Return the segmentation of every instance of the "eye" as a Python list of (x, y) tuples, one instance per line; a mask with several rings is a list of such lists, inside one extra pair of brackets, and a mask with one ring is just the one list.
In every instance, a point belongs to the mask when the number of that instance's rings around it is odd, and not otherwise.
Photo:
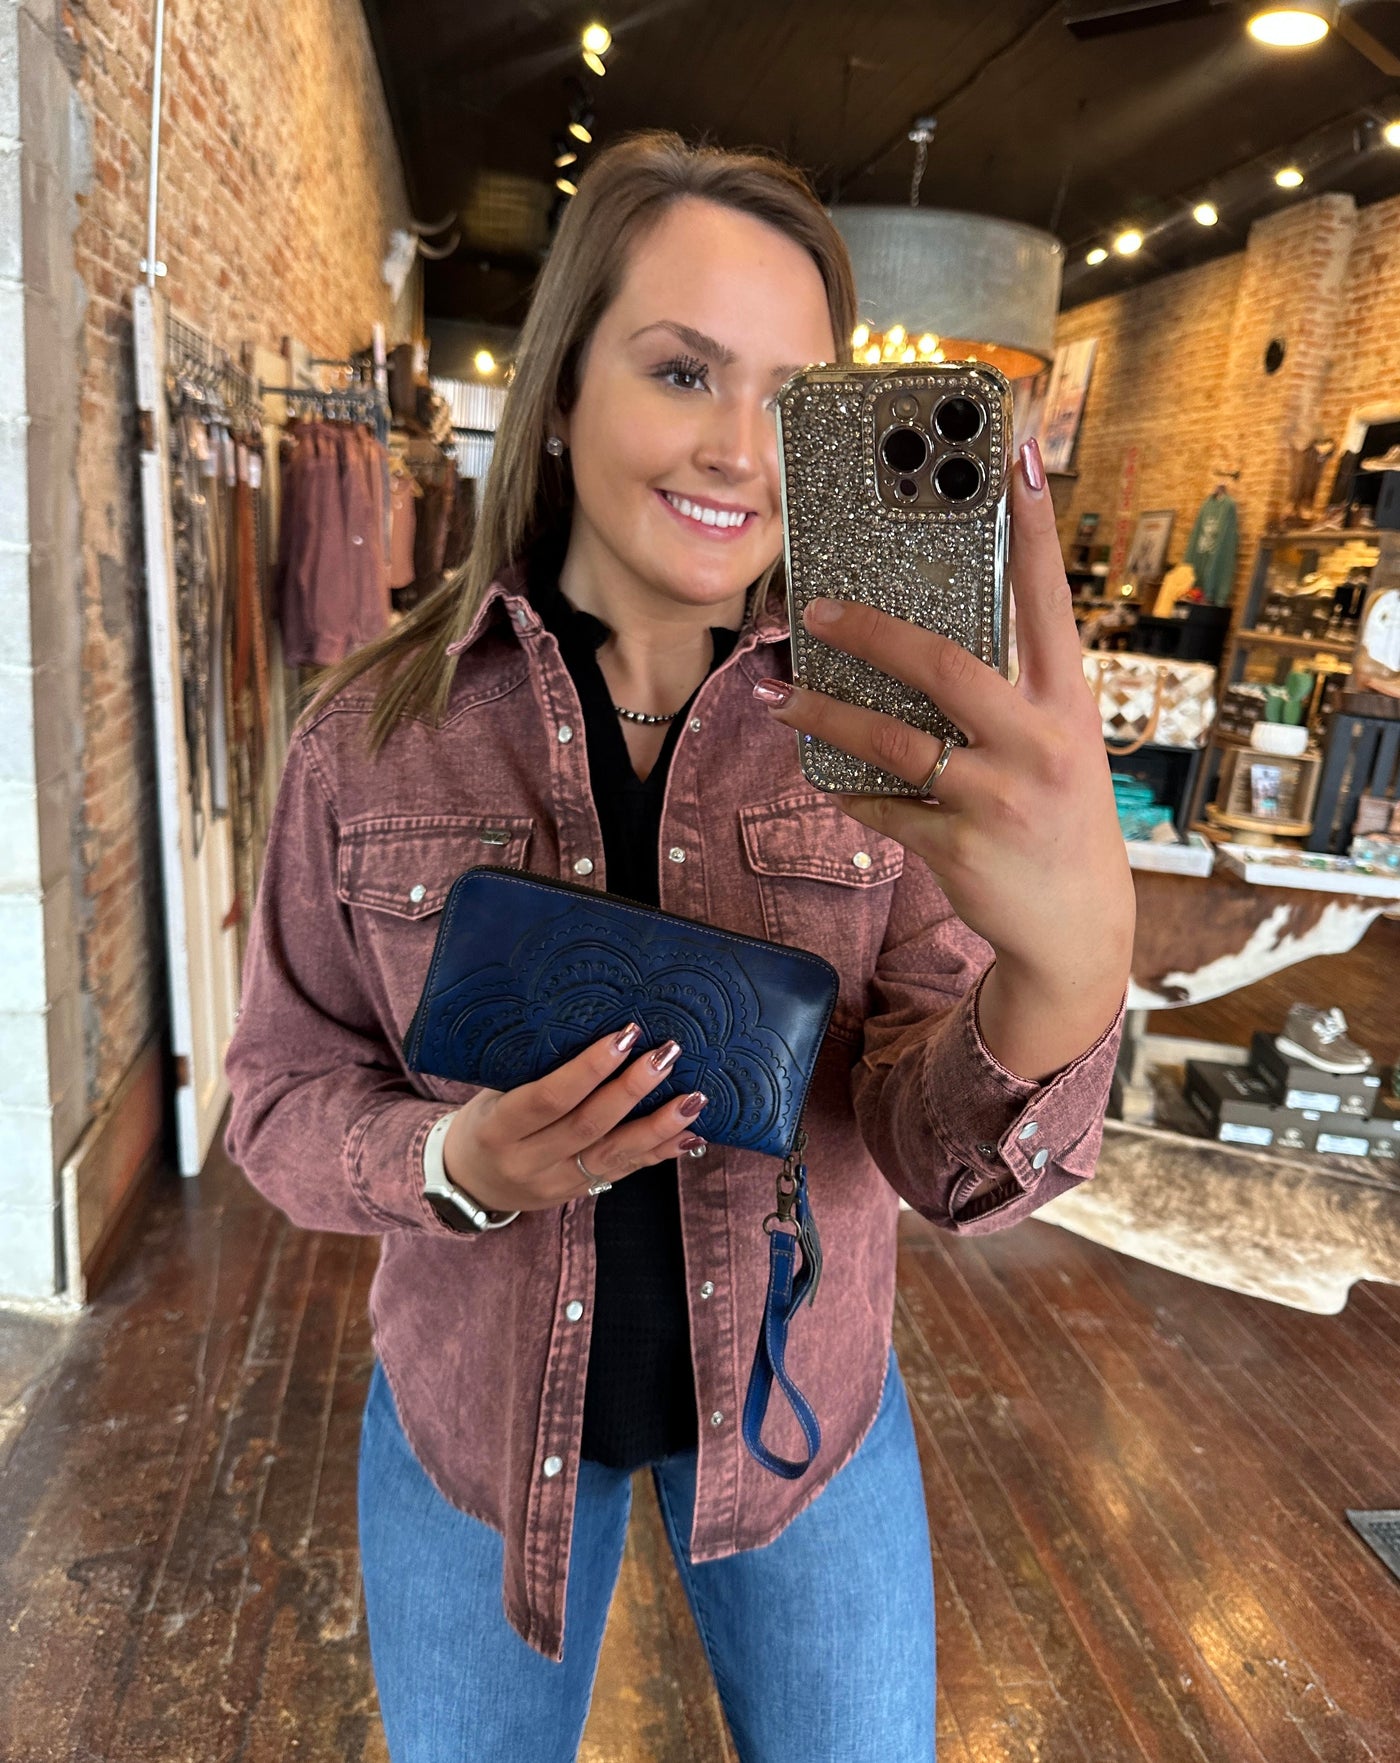
[(661, 365), (655, 372), (654, 377), (684, 391), (704, 388), (708, 383), (709, 364), (695, 357), (677, 357)]

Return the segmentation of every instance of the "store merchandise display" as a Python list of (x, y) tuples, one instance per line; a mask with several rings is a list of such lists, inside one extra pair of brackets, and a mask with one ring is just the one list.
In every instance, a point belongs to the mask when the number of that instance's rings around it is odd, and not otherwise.
[(1300, 1003), (1291, 1008), (1281, 1034), (1256, 1032), (1252, 1038), (1248, 1065), (1202, 1060), (1186, 1061), (1184, 1094), (1208, 1135), (1227, 1144), (1363, 1158), (1400, 1159), (1400, 1096), (1384, 1086), (1369, 1054), (1347, 1038), (1345, 1018), (1336, 1006), (1321, 1011)]

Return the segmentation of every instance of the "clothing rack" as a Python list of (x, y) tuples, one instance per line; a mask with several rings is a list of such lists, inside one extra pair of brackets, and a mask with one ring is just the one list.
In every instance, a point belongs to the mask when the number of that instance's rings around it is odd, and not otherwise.
[(387, 446), (390, 424), (390, 414), (387, 401), (377, 387), (363, 384), (333, 389), (323, 389), (261, 384), (259, 388), (262, 396), (281, 396), (296, 415), (311, 413), (324, 420), (365, 423), (372, 427), (380, 446)]
[(236, 364), (226, 352), (188, 324), (171, 315), (167, 318), (165, 352), (167, 373), (182, 402), (200, 405), (210, 416), (258, 433), (263, 419), (258, 385), (252, 375)]

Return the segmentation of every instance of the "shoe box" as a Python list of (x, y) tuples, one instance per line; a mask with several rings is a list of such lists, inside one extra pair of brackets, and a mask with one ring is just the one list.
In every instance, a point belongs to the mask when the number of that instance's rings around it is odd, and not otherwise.
[(1250, 1067), (1272, 1087), (1275, 1098), (1286, 1108), (1312, 1112), (1340, 1114), (1369, 1118), (1374, 1114), (1381, 1087), (1380, 1075), (1374, 1070), (1356, 1074), (1331, 1073), (1280, 1051), (1273, 1035), (1255, 1031), (1251, 1040)]
[[(1374, 1119), (1341, 1110), (1339, 1105), (1328, 1108), (1299, 1108), (1287, 1106), (1270, 1077), (1250, 1068), (1234, 1064), (1191, 1060), (1186, 1063), (1185, 1094), (1213, 1138), (1225, 1143), (1280, 1150), (1313, 1151), (1359, 1156), (1400, 1158), (1400, 1118), (1384, 1116)], [(1336, 1093), (1321, 1092), (1336, 1104)]]

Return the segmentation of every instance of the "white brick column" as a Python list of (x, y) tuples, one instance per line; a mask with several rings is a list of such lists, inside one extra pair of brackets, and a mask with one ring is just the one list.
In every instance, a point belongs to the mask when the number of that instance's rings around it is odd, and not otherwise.
[(65, 1284), (57, 1172), (86, 1120), (73, 829), (82, 734), (76, 455), (81, 294), (73, 267), (74, 194), (86, 179), (85, 129), (56, 29), (58, 8), (39, 0), (0, 0), (0, 1304), (58, 1304)]

